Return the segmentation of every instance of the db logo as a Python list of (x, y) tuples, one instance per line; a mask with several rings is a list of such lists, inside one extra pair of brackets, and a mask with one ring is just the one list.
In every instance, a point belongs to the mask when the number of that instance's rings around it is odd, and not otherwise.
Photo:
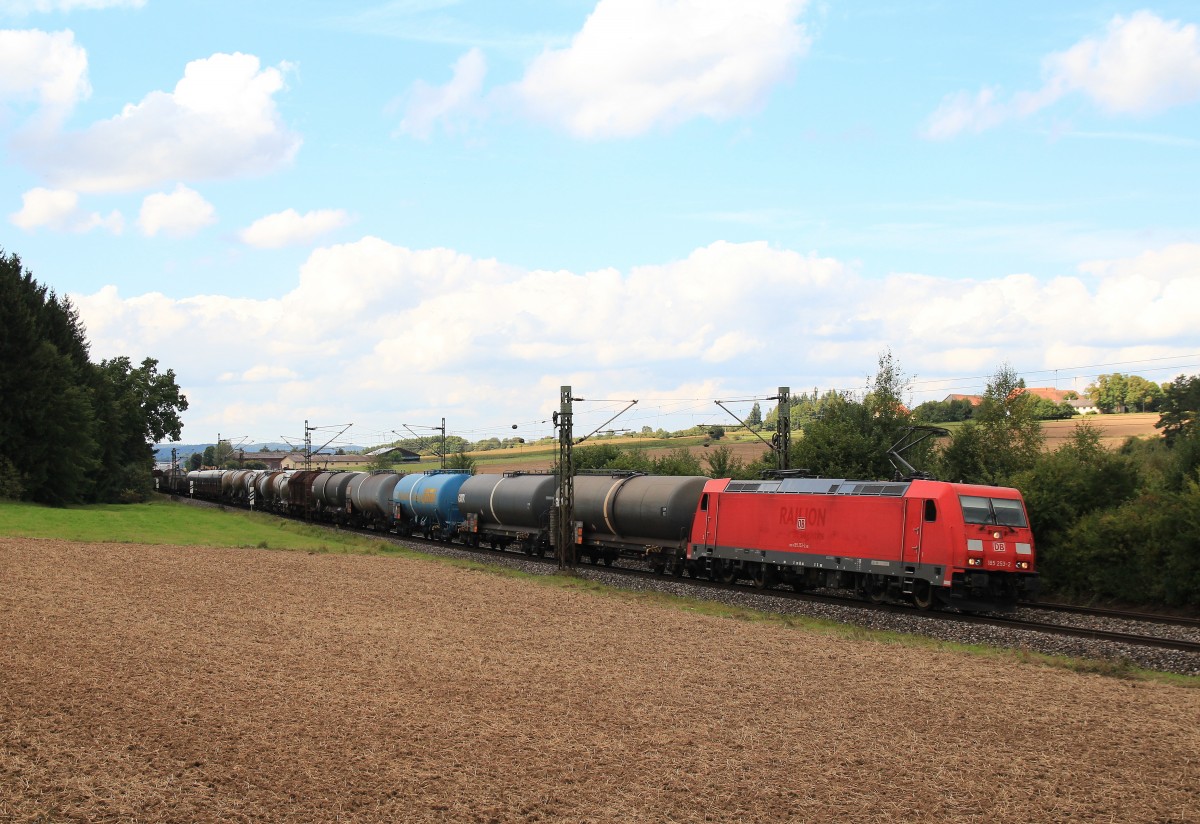
[(993, 551), (1000, 553), (1006, 551), (1006, 546), (1004, 542), (993, 542)]
[(798, 518), (797, 521), (797, 527), (796, 525), (797, 530), (806, 530), (806, 518)]

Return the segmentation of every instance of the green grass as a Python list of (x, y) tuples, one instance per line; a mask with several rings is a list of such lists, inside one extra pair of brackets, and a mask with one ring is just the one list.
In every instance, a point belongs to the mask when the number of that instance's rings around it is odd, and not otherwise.
[(58, 508), (0, 500), (0, 536), (47, 538), (84, 542), (132, 543), (273, 548), (331, 552), (378, 552), (381, 542), (257, 513), (192, 506), (157, 498), (148, 504), (104, 505)]

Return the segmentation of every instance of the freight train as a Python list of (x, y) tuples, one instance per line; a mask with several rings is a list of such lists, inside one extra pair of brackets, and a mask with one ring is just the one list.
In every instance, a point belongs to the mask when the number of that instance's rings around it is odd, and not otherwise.
[[(967, 612), (1006, 609), (1038, 592), (1034, 543), (1022, 497), (1016, 489), (925, 480), (866, 481), (812, 477), (800, 472), (777, 472), (753, 481), (608, 472), (578, 474), (574, 479), (575, 552), (583, 561), (610, 564), (620, 559), (636, 559), (658, 572), (731, 582), (744, 579), (761, 588), (785, 584), (797, 590), (820, 588), (852, 589), (871, 601), (901, 600), (921, 608), (954, 607)], [(405, 475), (392, 472), (208, 470), (161, 477), (158, 484), (167, 491), (314, 520), (541, 555), (551, 551), (557, 486), (555, 475), (538, 473), (479, 474), (445, 469)]]

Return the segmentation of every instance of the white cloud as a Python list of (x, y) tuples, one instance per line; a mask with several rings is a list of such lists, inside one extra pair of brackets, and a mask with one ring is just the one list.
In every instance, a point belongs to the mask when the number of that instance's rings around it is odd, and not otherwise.
[(79, 9), (86, 10), (97, 10), (109, 8), (142, 8), (147, 0), (0, 0), (0, 12), (17, 15), (25, 15), (30, 13), (67, 12)]
[(351, 221), (345, 210), (314, 210), (301, 215), (292, 208), (282, 212), (271, 214), (257, 220), (239, 233), (240, 240), (251, 246), (274, 249), (292, 245), (303, 245), (315, 241), (319, 236), (346, 225)]
[(96, 212), (88, 212), (79, 208), (79, 195), (73, 191), (36, 188), (23, 193), (23, 209), (8, 216), (13, 224), (28, 231), (43, 227), (59, 231), (83, 233), (99, 227), (117, 235), (122, 232), (124, 224), (123, 216), (115, 210), (105, 217)]
[(30, 100), (37, 102), (42, 120), (38, 131), (56, 127), (91, 90), (87, 77), (87, 52), (76, 44), (72, 31), (48, 32), (37, 30), (0, 30), (0, 103)]
[(232, 381), (248, 383), (277, 382), (294, 380), (300, 377), (298, 373), (285, 367), (266, 364), (259, 364), (241, 373), (225, 372), (218, 379), (224, 382)]
[(1195, 24), (1182, 25), (1180, 21), (1165, 21), (1147, 11), (1138, 11), (1128, 18), (1116, 17), (1111, 21), (1105, 39), (1087, 38), (1064, 52), (1052, 55), (1045, 61), (1051, 85), (1081, 91), (1107, 111), (1115, 113), (1149, 114), (1200, 99), (1200, 34)]
[(513, 90), (516, 96), (534, 116), (561, 126), (576, 136), (593, 138), (634, 136), (658, 126), (671, 126), (695, 117), (724, 119), (749, 112), (761, 105), (771, 87), (785, 78), (795, 60), (806, 52), (810, 41), (796, 19), (805, 6), (805, 0), (760, 0), (754, 3), (732, 3), (725, 0), (601, 0), (567, 48), (542, 52)]
[(284, 88), (284, 73), (288, 66), (261, 68), (259, 59), (251, 54), (219, 54), (190, 62), (173, 92), (154, 91), (137, 104), (129, 104), (116, 117), (95, 123), (83, 131), (20, 140), (19, 152), (55, 185), (80, 191), (125, 191), (154, 186), (170, 180), (198, 180), (260, 175), (290, 163), (300, 146), (300, 138), (286, 129), (276, 107), (274, 96)]
[(430, 136), (435, 125), (440, 122), (449, 130), (453, 130), (456, 120), (479, 112), (481, 105), (480, 95), (487, 68), (483, 53), (478, 48), (469, 50), (454, 63), (452, 80), (442, 86), (430, 86), (421, 80), (413, 84), (403, 118), (398, 128), (398, 132), (425, 139)]
[(161, 232), (172, 237), (182, 237), (194, 234), (204, 227), (216, 222), (215, 208), (197, 192), (179, 183), (173, 193), (153, 193), (144, 199), (138, 218), (138, 226), (145, 235), (153, 236)]
[[(1200, 305), (1200, 244), (1180, 244), (1128, 258), (1093, 261), (1049, 280), (1018, 273), (996, 278), (950, 278), (904, 273), (868, 280), (841, 261), (755, 243), (716, 242), (668, 263), (584, 272), (521, 269), (443, 249), (411, 250), (371, 237), (314, 251), (300, 269), (295, 289), (276, 299), (256, 300), (204, 295), (178, 300), (155, 294), (122, 299), (112, 287), (72, 298), (79, 307), (97, 357), (151, 354), (176, 371), (193, 404), (188, 425), (273, 438), (296, 429), (304, 416), (389, 431), (401, 420), (449, 418), (463, 429), (529, 420), (556, 406), (558, 384), (575, 384), (584, 397), (703, 398), (772, 389), (777, 386), (859, 388), (885, 346), (922, 379), (987, 374), (1006, 360), (1026, 370), (1200, 352), (1192, 307)], [(714, 405), (692, 403), (705, 416)]]
[(1082, 93), (1109, 114), (1147, 115), (1200, 99), (1200, 32), (1196, 25), (1164, 20), (1148, 11), (1139, 11), (1128, 17), (1114, 16), (1103, 38), (1088, 37), (1064, 51), (1050, 54), (1043, 61), (1044, 86), (1034, 92), (1018, 92), (1006, 102), (992, 89), (982, 89), (977, 95), (961, 92), (947, 96), (925, 124), (924, 135), (932, 139), (947, 139), (965, 131), (979, 132), (1013, 119), (1028, 117), (1073, 92)]

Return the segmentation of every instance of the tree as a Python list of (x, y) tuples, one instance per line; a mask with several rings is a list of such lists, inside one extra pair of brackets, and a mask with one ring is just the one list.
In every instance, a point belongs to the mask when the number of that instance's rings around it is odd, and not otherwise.
[(193, 471), (200, 470), (203, 464), (203, 454), (199, 452), (193, 452), (188, 459), (188, 468)]
[(715, 425), (709, 428), (707, 433), (709, 437), (716, 441), (725, 436), (725, 430), (723, 426)]
[(762, 413), (760, 404), (756, 401), (753, 405), (746, 421), (747, 425), (752, 429), (756, 429), (761, 428), (763, 421)]
[(1004, 363), (988, 384), (986, 392), (972, 419), (966, 422), (952, 435), (951, 442), (942, 452), (939, 463), (939, 475), (949, 480), (1004, 485), (1017, 473), (1030, 468), (1040, 455), (1044, 440), (1040, 421), (1036, 418), (1033, 395), (1019, 390), (1024, 388), (1023, 382), (1011, 366)]
[(461, 449), (447, 456), (446, 465), (446, 469), (467, 470), (473, 475), (475, 474), (477, 465), (475, 459)]
[(387, 470), (392, 468), (394, 459), (391, 454), (385, 452), (372, 456), (367, 464), (367, 470), (372, 471)]
[(1197, 422), (1200, 417), (1200, 376), (1187, 377), (1180, 375), (1168, 386), (1160, 403), (1161, 412), (1159, 421), (1154, 425), (1162, 431), (1167, 442), (1170, 446), (1181, 436), (1191, 437), (1200, 434)]
[[(902, 401), (910, 382), (889, 350), (879, 356), (879, 371), (870, 381), (867, 393), (861, 401), (849, 393), (827, 392), (817, 403), (817, 414), (804, 420), (801, 426), (803, 436), (793, 439), (788, 464), (825, 476), (872, 479), (891, 477), (895, 472), (888, 455), (889, 449), (900, 441), (912, 424), (912, 416)], [(929, 462), (931, 444), (927, 441), (904, 457), (919, 469)]]
[(708, 468), (707, 474), (713, 478), (738, 478), (743, 477), (745, 470), (744, 464), (741, 458), (735, 457), (731, 448), (727, 446), (720, 446), (706, 453), (704, 460)]
[(203, 465), (211, 467), (216, 465), (216, 447), (213, 445), (209, 445), (204, 449), (203, 456)]
[(1124, 404), (1132, 410), (1143, 411), (1157, 411), (1164, 394), (1162, 389), (1159, 385), (1140, 376), (1132, 375), (1127, 378), (1124, 400)]
[(688, 476), (698, 476), (703, 474), (698, 458), (686, 448), (679, 448), (670, 451), (652, 462), (651, 473), (663, 475)]
[(1103, 413), (1125, 412), (1126, 395), (1128, 386), (1126, 376), (1120, 373), (1098, 375), (1096, 382), (1088, 386), (1087, 390), (1090, 398)]
[(90, 388), (91, 365), (88, 359), (88, 347), (78, 315), (69, 300), (59, 298), (24, 269), (18, 256), (0, 253), (0, 388), (0, 467), (10, 474), (5, 483), (5, 493), (56, 506), (88, 500), (93, 492), (93, 480), (99, 467), (97, 434)]

